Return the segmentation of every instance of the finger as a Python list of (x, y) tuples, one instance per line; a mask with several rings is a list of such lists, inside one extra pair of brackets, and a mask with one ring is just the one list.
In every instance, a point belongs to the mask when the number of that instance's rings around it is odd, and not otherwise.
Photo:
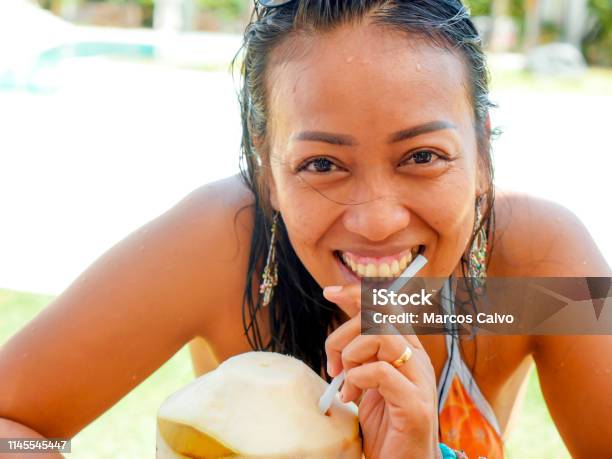
[(377, 361), (355, 367), (346, 372), (345, 383), (341, 392), (341, 397), (344, 403), (357, 400), (363, 391), (369, 389), (377, 389), (386, 402), (390, 403), (396, 406), (409, 406), (412, 400), (418, 393), (418, 389), (409, 379), (405, 377), (390, 364), (387, 362)]
[[(326, 340), (325, 344), (325, 348), (327, 356), (327, 371), (329, 375), (333, 377), (339, 374), (346, 365), (342, 360), (342, 355), (343, 351), (348, 344), (361, 334), (361, 319), (359, 315), (347, 321), (331, 333)], [(383, 360), (392, 361), (398, 358), (405, 349), (407, 343), (415, 350), (419, 350), (425, 352), (417, 336), (415, 335), (400, 335), (398, 331), (390, 324), (383, 324), (381, 327), (381, 332), (386, 334), (376, 335), (362, 335), (369, 340), (371, 339), (376, 340), (380, 338), (384, 340), (391, 340), (394, 342), (403, 343), (401, 349), (391, 348), (387, 349), (388, 356), (377, 357), (372, 353), (371, 359), (363, 358), (360, 363), (373, 360)]]
[[(387, 362), (392, 362), (406, 350), (407, 342), (402, 336), (396, 335), (386, 335), (376, 336), (360, 335), (355, 338), (344, 347), (341, 354), (342, 363), (342, 367), (346, 373), (356, 367), (364, 364), (378, 361)], [(349, 380), (345, 380), (342, 390), (342, 394), (350, 400), (354, 400), (360, 397), (362, 390), (352, 384)]]
[(343, 350), (341, 356), (343, 369), (347, 371), (357, 366), (374, 361), (384, 361), (392, 364), (402, 356), (408, 349), (409, 355), (408, 360), (402, 364), (397, 368), (400, 373), (411, 380), (414, 384), (425, 387), (431, 383), (430, 371), (428, 366), (422, 362), (430, 361), (427, 354), (419, 350), (415, 350), (403, 336), (374, 336), (360, 335), (350, 342)]
[(413, 349), (425, 351), (425, 350), (420, 340), (417, 335), (413, 334), (409, 334), (407, 335), (399, 335), (402, 336), (405, 340), (406, 339)]
[[(428, 352), (426, 351), (417, 335), (400, 335), (395, 328), (395, 336), (400, 336), (405, 339), (407, 343), (411, 348), (412, 354), (408, 361), (400, 366), (400, 372), (410, 377), (416, 383), (424, 386), (431, 383), (436, 384), (435, 370), (433, 368)], [(410, 365), (406, 365), (409, 361)], [(393, 335), (393, 333), (388, 334)]]
[(347, 344), (361, 334), (361, 321), (359, 315), (350, 319), (340, 326), (330, 334), (328, 336), (325, 342), (325, 348), (327, 356), (327, 371), (329, 375), (333, 377), (340, 373), (343, 368), (341, 355), (343, 350)]
[(386, 323), (376, 327), (379, 331), (378, 335), (392, 335), (401, 336), (409, 342), (414, 349), (425, 350), (420, 340), (416, 334), (401, 334), (397, 327), (394, 324)]
[(357, 316), (361, 309), (361, 287), (359, 283), (346, 286), (328, 286), (323, 289), (323, 294), (326, 299), (336, 304), (351, 318)]
[[(358, 284), (353, 284), (348, 286), (329, 286), (324, 288), (323, 293), (326, 299), (337, 304), (349, 317), (354, 318), (361, 310), (361, 286)], [(412, 334), (413, 335), (403, 335), (415, 349), (423, 349), (423, 347), (416, 335)], [(386, 324), (389, 330), (384, 332), (390, 334), (400, 334), (391, 324)]]

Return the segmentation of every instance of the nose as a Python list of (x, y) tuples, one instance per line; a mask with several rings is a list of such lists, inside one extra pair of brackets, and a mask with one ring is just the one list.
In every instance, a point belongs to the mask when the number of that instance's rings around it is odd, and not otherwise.
[(373, 242), (378, 242), (383, 241), (398, 232), (404, 229), (409, 225), (411, 216), (407, 207), (394, 196), (380, 196), (372, 201), (352, 206), (346, 210), (343, 216), (343, 222), (346, 229), (367, 239)]

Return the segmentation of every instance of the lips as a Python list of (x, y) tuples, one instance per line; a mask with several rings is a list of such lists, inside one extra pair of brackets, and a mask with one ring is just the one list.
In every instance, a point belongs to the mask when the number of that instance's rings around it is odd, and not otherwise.
[(378, 257), (370, 256), (365, 256), (355, 252), (347, 251), (336, 251), (335, 254), (348, 269), (357, 276), (361, 278), (366, 277), (384, 278), (397, 277), (402, 273), (418, 253), (422, 253), (425, 247), (422, 245), (418, 245), (397, 253)]

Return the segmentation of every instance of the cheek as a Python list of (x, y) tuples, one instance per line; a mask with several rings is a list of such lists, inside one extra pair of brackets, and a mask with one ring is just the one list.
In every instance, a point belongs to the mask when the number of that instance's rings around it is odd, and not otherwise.
[(333, 253), (320, 244), (328, 230), (333, 223), (334, 218), (327, 213), (321, 211), (321, 207), (312, 204), (313, 200), (312, 196), (303, 196), (299, 190), (287, 189), (280, 200), (280, 208), (292, 248), (310, 275), (321, 285), (335, 283), (330, 280), (333, 275)]
[(313, 191), (295, 177), (289, 177), (280, 171), (274, 174), (276, 189), (277, 202), (294, 249), (305, 265), (310, 257), (316, 256), (317, 243), (324, 235), (332, 223), (334, 218), (329, 212), (323, 212), (321, 203), (317, 195), (313, 196)]
[(463, 139), (470, 139), (462, 147), (464, 154), (453, 163), (453, 167), (436, 183), (435, 195), (437, 196), (435, 210), (432, 214), (432, 221), (435, 222), (440, 234), (452, 239), (462, 240), (471, 232), (477, 185), (477, 159), (476, 146), (472, 137), (464, 134)]
[(468, 182), (466, 183), (446, 183), (439, 192), (435, 205), (432, 206), (430, 221), (433, 227), (437, 229), (440, 234), (446, 236), (454, 234), (464, 226), (467, 219), (474, 204), (475, 194), (475, 187), (473, 183)]
[(457, 263), (466, 246), (472, 233), (473, 227), (474, 210), (476, 187), (474, 174), (458, 169), (445, 175), (444, 179), (431, 190), (431, 198), (428, 205), (423, 211), (423, 217), (425, 221), (437, 235), (436, 248), (436, 257), (441, 269), (448, 271)]

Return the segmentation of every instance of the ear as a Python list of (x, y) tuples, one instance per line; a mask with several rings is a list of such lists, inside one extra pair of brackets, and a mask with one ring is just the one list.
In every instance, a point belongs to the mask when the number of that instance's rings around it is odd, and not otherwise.
[(489, 182), (487, 176), (485, 160), (479, 159), (477, 168), (476, 179), (476, 196), (480, 196), (486, 193), (489, 187)]
[(277, 190), (271, 170), (270, 173), (266, 174), (267, 176), (268, 187), (269, 197), (271, 205), (275, 211), (278, 211), (279, 209), (278, 197)]
[(271, 168), (265, 165), (261, 153), (266, 146), (264, 141), (260, 137), (254, 136), (252, 138), (252, 142), (254, 149), (254, 153), (257, 155), (260, 166), (260, 174), (261, 185), (260, 189), (264, 193), (266, 193), (272, 207), (275, 211), (279, 211), (278, 194)]
[(488, 111), (485, 119), (485, 134), (488, 136), (490, 136), (491, 130), (491, 124), (490, 115)]
[[(476, 176), (476, 195), (480, 196), (486, 193), (491, 185), (489, 181), (488, 169), (490, 165), (488, 163), (493, 159), (489, 157), (483, 159), (482, 153), (478, 151), (478, 156)], [(487, 145), (490, 140), (491, 130), (491, 122), (489, 113), (487, 113), (485, 121), (485, 130), (484, 134), (487, 139)]]

